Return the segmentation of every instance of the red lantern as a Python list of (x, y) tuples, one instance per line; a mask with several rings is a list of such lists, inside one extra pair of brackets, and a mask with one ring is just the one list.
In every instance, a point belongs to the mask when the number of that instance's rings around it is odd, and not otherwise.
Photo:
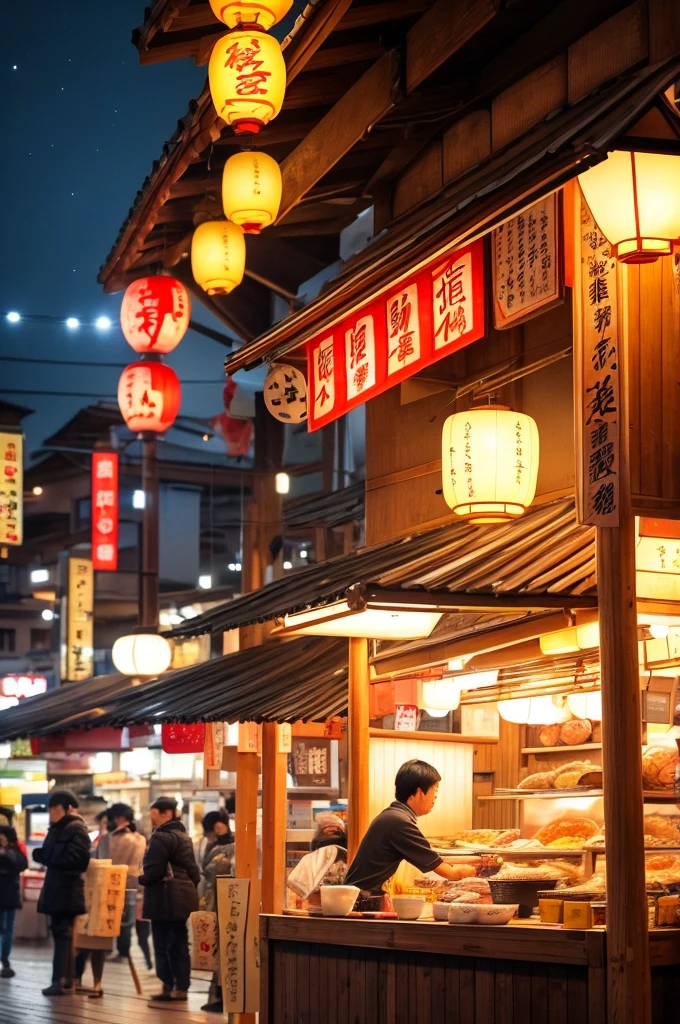
[(204, 724), (162, 724), (162, 750), (168, 754), (187, 753), (203, 753), (204, 749), (206, 728)]
[(129, 285), (124, 294), (120, 313), (121, 327), (126, 340), (136, 352), (149, 352), (165, 354), (173, 350), (183, 338), (189, 325), (191, 309), (189, 294), (183, 284), (174, 278), (165, 276), (153, 276), (136, 280)]
[(173, 423), (180, 409), (181, 391), (179, 379), (173, 370), (163, 363), (150, 361), (133, 363), (126, 367), (121, 376), (118, 388), (118, 401), (121, 412), (128, 427), (134, 432), (150, 431), (160, 433), (168, 429)]

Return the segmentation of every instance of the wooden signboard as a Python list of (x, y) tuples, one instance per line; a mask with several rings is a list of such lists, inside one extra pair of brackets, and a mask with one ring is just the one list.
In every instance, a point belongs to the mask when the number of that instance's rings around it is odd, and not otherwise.
[(0, 432), (0, 546), (8, 545), (17, 546), (22, 544), (23, 534), (23, 437), (21, 433), (9, 432)]
[(563, 300), (561, 253), (560, 206), (557, 193), (551, 193), (492, 232), (494, 328), (499, 329), (508, 328), (531, 318)]
[(258, 1008), (259, 974), (257, 899), (250, 907), (250, 879), (219, 877), (217, 881), (217, 910), (224, 1016), (233, 1013), (256, 1012)]
[(62, 611), (62, 679), (73, 681), (80, 681), (92, 677), (94, 669), (93, 626), (94, 575), (91, 559), (76, 557), (68, 557), (66, 569), (66, 586), (65, 607)]
[(297, 787), (302, 788), (329, 788), (331, 784), (331, 739), (319, 738), (303, 738), (295, 736), (292, 742), (292, 751), (290, 755), (291, 771)]

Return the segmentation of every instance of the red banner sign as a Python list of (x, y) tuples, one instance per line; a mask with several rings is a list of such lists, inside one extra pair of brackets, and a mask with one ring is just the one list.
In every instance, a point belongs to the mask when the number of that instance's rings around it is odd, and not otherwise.
[(118, 550), (118, 525), (119, 507), (118, 484), (118, 454), (111, 452), (92, 453), (92, 563), (95, 570), (113, 571), (117, 570)]
[(309, 431), (318, 429), (433, 363), (484, 336), (484, 295), (483, 248), (480, 240), (460, 250), (443, 255), (421, 270), (384, 292), (370, 303), (311, 340), (307, 347), (309, 402)]

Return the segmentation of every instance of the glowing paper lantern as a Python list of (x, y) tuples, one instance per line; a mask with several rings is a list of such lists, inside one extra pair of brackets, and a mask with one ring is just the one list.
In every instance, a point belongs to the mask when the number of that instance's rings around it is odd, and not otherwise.
[(279, 114), (284, 99), (286, 82), (286, 69), (280, 45), (274, 37), (256, 29), (236, 29), (220, 38), (214, 46), (209, 63), (209, 85), (212, 99), (219, 117), (237, 133), (256, 133)]
[(461, 694), (460, 687), (456, 685), (452, 679), (448, 678), (423, 682), (422, 697), (423, 703), (427, 709), (432, 709), (436, 712), (441, 711), (447, 712), (455, 710), (459, 707)]
[(602, 703), (601, 690), (586, 693), (572, 693), (567, 696), (567, 703), (570, 711), (577, 718), (582, 720), (587, 719), (594, 721), (602, 721)]
[(210, 0), (210, 6), (216, 18), (232, 29), (240, 25), (256, 25), (266, 31), (283, 18), (291, 8), (293, 0), (262, 0), (258, 2), (254, 0), (230, 0), (226, 3), (221, 0)]
[(230, 157), (225, 164), (222, 182), (222, 194), (224, 214), (230, 221), (241, 226), (246, 233), (259, 233), (261, 229), (273, 223), (278, 213), (282, 191), (281, 171), (277, 162), (265, 153), (253, 151), (244, 151)]
[(122, 331), (127, 341), (136, 352), (150, 352), (165, 354), (173, 350), (183, 338), (190, 322), (191, 308), (189, 295), (183, 284), (174, 278), (165, 276), (154, 276), (139, 279), (131, 283), (126, 290), (122, 301), (120, 317)]
[(226, 220), (205, 222), (196, 228), (193, 235), (191, 249), (191, 261), (193, 276), (199, 286), (209, 295), (227, 295), (242, 282), (245, 268), (245, 242), (242, 228)]
[(163, 751), (170, 754), (187, 753), (204, 753), (206, 725), (201, 723), (191, 724), (175, 724), (163, 723), (161, 734), (161, 746)]
[(612, 254), (622, 262), (639, 263), (653, 262), (660, 256), (670, 254), (673, 242), (680, 237), (680, 156), (623, 151), (614, 151), (602, 162), (579, 176), (579, 182), (585, 198), (598, 226), (612, 246)]
[(534, 499), (539, 461), (539, 438), (535, 421), (527, 415), (496, 406), (485, 406), (449, 416), (443, 425), (442, 443), (443, 495), (448, 506), (458, 515), (475, 523), (499, 523), (521, 516)]
[(267, 409), (275, 418), (287, 423), (299, 423), (307, 420), (307, 384), (304, 374), (290, 365), (279, 364), (272, 367), (266, 378), (264, 386), (264, 398)]
[(117, 670), (123, 674), (131, 676), (154, 676), (163, 672), (169, 667), (172, 657), (172, 648), (165, 638), (155, 633), (138, 632), (117, 639), (112, 648), (112, 659)]
[(159, 433), (163, 432), (171, 426), (177, 415), (180, 407), (181, 389), (178, 377), (170, 367), (160, 362), (151, 361), (133, 363), (126, 367), (121, 376), (118, 388), (118, 402), (123, 417), (129, 429), (135, 432), (149, 431)]
[(498, 702), (498, 711), (501, 718), (510, 723), (532, 725), (549, 725), (563, 722), (568, 715), (563, 708), (556, 704), (551, 696), (537, 696), (526, 698), (517, 698)]

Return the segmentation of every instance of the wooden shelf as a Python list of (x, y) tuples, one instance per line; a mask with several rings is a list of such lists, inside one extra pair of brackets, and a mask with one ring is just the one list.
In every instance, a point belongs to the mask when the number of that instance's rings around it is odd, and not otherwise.
[(592, 742), (578, 745), (563, 745), (551, 747), (529, 747), (520, 749), (522, 754), (564, 753), (572, 751), (602, 750), (602, 743), (596, 743)]
[[(588, 798), (603, 797), (603, 790), (578, 790), (574, 789), (562, 790), (549, 789), (538, 791), (516, 791), (505, 793), (497, 793), (486, 796), (478, 796), (477, 799), (481, 801), (491, 801), (537, 799)], [(648, 803), (670, 803), (680, 805), (680, 795), (661, 791), (643, 791), (644, 800)]]

